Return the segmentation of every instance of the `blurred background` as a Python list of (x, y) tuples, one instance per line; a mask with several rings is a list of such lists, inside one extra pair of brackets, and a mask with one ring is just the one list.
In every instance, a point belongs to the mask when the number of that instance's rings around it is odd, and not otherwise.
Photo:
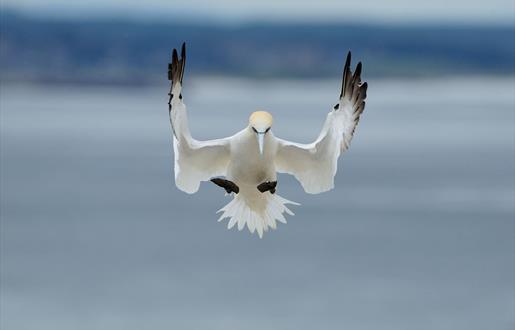
[[(468, 1), (461, 0), (409, 1), (283, 1), (146, 1), (96, 0), (80, 3), (61, 0), (3, 0), (1, 10), (0, 41), (1, 191), (0, 328), (6, 330), (27, 329), (428, 329), (514, 329), (515, 319), (515, 5), (512, 0)], [(294, 208), (296, 215), (260, 240), (257, 235), (225, 229), (226, 223), (217, 223), (215, 212), (230, 201), (218, 187), (205, 182), (198, 193), (190, 196), (177, 190), (173, 181), (173, 159), (167, 109), (167, 67), (172, 49), (186, 41), (189, 48), (184, 93), (194, 137), (205, 139), (230, 135), (245, 126), (250, 113), (259, 108), (273, 112), (275, 135), (306, 143), (316, 138), (326, 114), (337, 100), (345, 53), (352, 49), (353, 65), (363, 60), (363, 77), (369, 84), (367, 106), (350, 149), (340, 160), (335, 190), (319, 195), (307, 195), (292, 177), (279, 176), (279, 194), (303, 205)]]

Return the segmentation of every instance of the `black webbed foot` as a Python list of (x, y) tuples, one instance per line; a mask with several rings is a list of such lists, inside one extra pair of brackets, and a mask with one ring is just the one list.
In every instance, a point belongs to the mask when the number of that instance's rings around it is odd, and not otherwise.
[(240, 193), (239, 192), (239, 187), (233, 182), (232, 181), (220, 178), (212, 178), (210, 181), (219, 186), (225, 189), (225, 190), (229, 195), (232, 191), (233, 192), (236, 194)]
[(274, 194), (276, 191), (277, 181), (268, 181), (262, 183), (257, 186), (257, 189), (262, 193), (267, 192), (265, 191), (270, 191), (270, 193)]

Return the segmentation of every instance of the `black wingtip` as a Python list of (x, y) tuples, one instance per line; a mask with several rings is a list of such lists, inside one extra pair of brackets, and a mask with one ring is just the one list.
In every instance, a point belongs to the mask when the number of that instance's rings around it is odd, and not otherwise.
[(181, 84), (182, 84), (184, 72), (185, 71), (186, 53), (186, 44), (184, 41), (181, 48), (181, 71), (180, 78)]
[(177, 65), (178, 61), (178, 57), (177, 50), (175, 49), (173, 49), (172, 54), (172, 59), (171, 63), (168, 64), (168, 80), (172, 81), (173, 83), (174, 79), (175, 68)]
[(178, 82), (182, 84), (185, 66), (186, 50), (186, 45), (183, 41), (181, 49), (181, 55), (179, 59), (178, 50), (174, 48), (172, 54), (172, 61), (169, 65), (168, 70), (168, 77), (170, 81), (171, 79), (173, 84)]
[(349, 52), (348, 52), (345, 64), (345, 68), (349, 68), (350, 67), (351, 59), (351, 52), (349, 49)]
[(172, 62), (173, 64), (178, 62), (178, 53), (176, 49), (174, 47), (172, 55)]
[(347, 87), (348, 87), (350, 82), (349, 81), (351, 77), (350, 65), (351, 61), (351, 51), (349, 51), (346, 59), (343, 71), (342, 80), (342, 84), (341, 89), (340, 98), (344, 96), (346, 92)]
[(365, 100), (367, 96), (368, 83), (366, 82), (365, 82), (361, 85), (360, 90), (360, 98), (363, 100)]
[(357, 65), (354, 75), (356, 76), (354, 77), (359, 77), (361, 75), (362, 69), (362, 62), (359, 62)]

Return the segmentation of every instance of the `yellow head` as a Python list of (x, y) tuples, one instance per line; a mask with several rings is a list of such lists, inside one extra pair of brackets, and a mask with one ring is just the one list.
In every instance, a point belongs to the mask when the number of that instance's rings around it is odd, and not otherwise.
[(257, 133), (265, 133), (270, 129), (272, 125), (273, 119), (271, 114), (265, 111), (257, 111), (252, 113), (249, 119), (249, 126)]
[(271, 114), (265, 111), (257, 111), (252, 113), (249, 119), (249, 126), (256, 134), (258, 142), (259, 151), (262, 156), (263, 152), (265, 136), (269, 131), (272, 125), (273, 119)]

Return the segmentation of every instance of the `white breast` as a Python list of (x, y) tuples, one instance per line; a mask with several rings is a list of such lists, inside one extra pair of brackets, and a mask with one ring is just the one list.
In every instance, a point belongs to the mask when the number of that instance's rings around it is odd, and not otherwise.
[(227, 178), (239, 185), (248, 185), (255, 186), (266, 181), (276, 181), (276, 174), (274, 162), (274, 158), (277, 148), (277, 144), (272, 134), (268, 132), (265, 137), (263, 155), (260, 154), (256, 134), (247, 129), (245, 129), (234, 137), (231, 143), (231, 159), (228, 167)]

